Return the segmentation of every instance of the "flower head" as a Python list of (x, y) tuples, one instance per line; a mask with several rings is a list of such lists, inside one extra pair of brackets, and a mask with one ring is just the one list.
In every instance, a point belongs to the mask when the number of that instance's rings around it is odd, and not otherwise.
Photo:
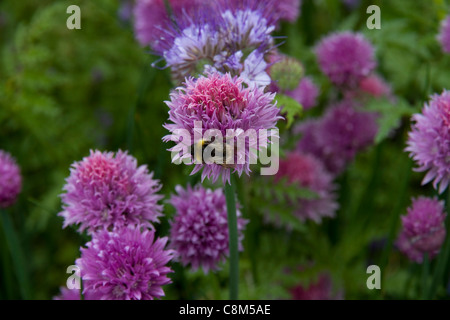
[(292, 152), (284, 159), (280, 161), (280, 167), (276, 177), (278, 179), (286, 178), (289, 183), (295, 183), (304, 188), (307, 188), (317, 194), (316, 198), (310, 199), (301, 199), (295, 212), (296, 216), (303, 221), (307, 219), (320, 223), (323, 217), (334, 217), (336, 211), (338, 207), (335, 192), (336, 187), (333, 183), (333, 178), (325, 169), (321, 162), (313, 156), (308, 154), (304, 154), (297, 152)]
[(376, 116), (372, 113), (357, 111), (352, 107), (352, 103), (348, 101), (343, 101), (338, 104), (331, 107), (321, 119), (313, 121), (307, 122), (299, 127), (300, 132), (304, 133), (298, 145), (298, 150), (315, 155), (318, 158), (323, 161), (328, 171), (337, 174), (342, 172), (346, 167), (348, 163), (352, 161), (356, 153), (373, 143), (375, 135), (377, 131)]
[(264, 86), (271, 82), (265, 71), (267, 64), (264, 58), (274, 46), (274, 41), (271, 34), (275, 27), (276, 20), (273, 12), (267, 6), (272, 0), (257, 1), (252, 0), (238, 2), (228, 1), (209, 2), (208, 6), (202, 7), (196, 15), (185, 15), (177, 19), (177, 28), (166, 28), (166, 34), (160, 37), (156, 52), (164, 58), (171, 69), (174, 80), (178, 83), (184, 81), (186, 77), (202, 75), (212, 72), (229, 73), (234, 76), (242, 74), (245, 82), (249, 85)]
[(0, 149), (0, 208), (5, 208), (10, 206), (14, 204), (21, 190), (22, 184), (22, 180), (20, 172), (20, 169), (15, 160), (10, 154)]
[(389, 97), (392, 95), (391, 88), (382, 78), (376, 75), (372, 74), (362, 79), (359, 83), (359, 90), (377, 98), (382, 97)]
[(305, 110), (308, 110), (316, 106), (317, 102), (317, 98), (319, 94), (319, 90), (315, 83), (309, 77), (305, 77), (301, 79), (299, 84), (296, 89), (291, 91), (287, 91), (286, 94), (294, 99), (300, 103)]
[(344, 32), (331, 35), (321, 40), (316, 50), (319, 64), (322, 71), (336, 85), (344, 87), (356, 87), (360, 80), (369, 75), (376, 66), (376, 62), (374, 56), (374, 50), (371, 44), (362, 35), (349, 32)]
[(295, 22), (299, 16), (300, 14), (300, 8), (302, 1), (300, 0), (281, 0), (275, 2), (275, 9), (281, 19), (284, 20), (291, 22)]
[(439, 201), (435, 198), (420, 197), (412, 200), (412, 206), (408, 208), (406, 216), (402, 216), (403, 232), (413, 247), (423, 253), (427, 253), (431, 254), (439, 250), (445, 238), (446, 232), (444, 222), (447, 214), (444, 211), (444, 205), (443, 201)]
[[(221, 174), (224, 182), (228, 180), (232, 169), (240, 175), (244, 172), (249, 175), (250, 169), (250, 161), (254, 154), (250, 149), (257, 150), (268, 144), (272, 130), (261, 138), (260, 131), (274, 129), (280, 116), (278, 108), (272, 103), (275, 94), (264, 93), (263, 89), (257, 87), (245, 88), (242, 84), (243, 80), (238, 77), (232, 77), (228, 74), (211, 73), (206, 77), (186, 80), (184, 86), (171, 93), (171, 100), (166, 102), (169, 107), (169, 123), (164, 125), (172, 134), (162, 138), (166, 141), (180, 142), (176, 132), (181, 129), (186, 130), (190, 136), (191, 145), (198, 144), (197, 132), (202, 138), (205, 131), (214, 132), (215, 141), (220, 141), (221, 147), (226, 140), (233, 139), (233, 134), (238, 140), (247, 132), (254, 132), (253, 139), (245, 140), (245, 148), (239, 148), (233, 152), (234, 156), (231, 166), (224, 166), (223, 164), (202, 162), (190, 162), (196, 164), (192, 174), (203, 169), (202, 179), (207, 177), (215, 181)], [(178, 145), (169, 151), (175, 151)]]
[[(137, 40), (144, 46), (151, 45), (156, 51), (160, 46), (161, 38), (164, 38), (168, 36), (167, 29), (170, 29), (172, 24), (163, 0), (136, 0), (133, 10), (134, 16), (134, 28)], [(208, 1), (200, 0), (169, 0), (175, 19), (182, 19), (184, 15), (190, 15), (196, 13), (201, 7), (206, 5)]]
[(407, 147), (405, 150), (410, 152), (410, 156), (414, 159), (419, 166), (416, 170), (421, 172), (428, 171), (422, 182), (423, 185), (433, 180), (433, 187), (437, 189), (439, 183), (439, 193), (442, 193), (448, 186), (450, 179), (450, 91), (445, 90), (441, 95), (433, 95), (430, 102), (424, 106), (421, 114), (415, 114), (411, 117), (414, 122), (409, 133), (409, 138), (407, 142)]
[[(401, 232), (398, 237), (395, 244), (399, 251), (400, 251), (405, 255), (407, 256), (409, 260), (410, 260), (417, 263), (423, 263), (424, 253), (420, 251), (413, 246), (405, 232)], [(434, 257), (437, 254), (433, 252), (430, 258)]]
[(440, 32), (438, 36), (438, 39), (441, 44), (443, 52), (448, 53), (450, 53), (450, 15), (448, 15), (441, 23)]
[(140, 227), (124, 227), (115, 232), (101, 231), (94, 235), (92, 240), (86, 244), (86, 248), (81, 248), (81, 257), (76, 260), (76, 264), (80, 269), (85, 295), (95, 291), (102, 300), (151, 300), (165, 296), (162, 286), (171, 282), (167, 276), (172, 270), (166, 265), (173, 257), (174, 251), (164, 249), (168, 238), (155, 238), (153, 231), (145, 230), (141, 232)]
[(108, 230), (129, 225), (140, 225), (153, 228), (152, 223), (159, 222), (158, 218), (161, 214), (162, 206), (157, 203), (163, 196), (156, 194), (161, 187), (158, 181), (153, 179), (153, 174), (148, 172), (147, 166), (137, 167), (137, 160), (126, 153), (119, 150), (116, 154), (109, 152), (91, 151), (89, 156), (80, 161), (72, 164), (71, 173), (64, 188), (66, 193), (62, 194), (64, 209), (59, 215), (65, 218), (64, 227), (78, 223), (80, 232), (86, 230), (90, 233), (103, 229)]
[(307, 286), (302, 285), (298, 285), (290, 289), (290, 292), (293, 300), (342, 300), (342, 292), (334, 293), (333, 290), (333, 286), (331, 277), (327, 274), (321, 274), (317, 280), (317, 281), (311, 283)]
[[(183, 265), (191, 265), (192, 269), (195, 270), (201, 267), (206, 274), (209, 270), (214, 270), (218, 269), (218, 264), (224, 261), (229, 253), (229, 241), (227, 212), (225, 195), (221, 189), (212, 190), (203, 188), (200, 184), (193, 188), (189, 186), (185, 190), (180, 186), (176, 187), (177, 194), (171, 196), (170, 203), (176, 208), (176, 213), (171, 224), (170, 239), (170, 247), (176, 250), (177, 256)], [(239, 243), (239, 249), (242, 250), (243, 230), (247, 221), (240, 217), (239, 204), (237, 204)]]

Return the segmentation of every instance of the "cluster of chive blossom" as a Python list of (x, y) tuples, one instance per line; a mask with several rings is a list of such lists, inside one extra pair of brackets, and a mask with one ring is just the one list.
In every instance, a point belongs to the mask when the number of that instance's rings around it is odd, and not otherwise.
[(321, 274), (317, 280), (317, 281), (311, 283), (307, 286), (302, 285), (298, 285), (290, 289), (290, 293), (293, 300), (343, 300), (343, 292), (333, 292), (333, 285), (331, 277), (327, 274)]
[(329, 78), (332, 83), (342, 88), (353, 88), (357, 87), (360, 81), (371, 74), (376, 65), (374, 50), (370, 42), (364, 38), (363, 34), (348, 32), (340, 32), (328, 36), (321, 40), (316, 49), (316, 53), (321, 71)]
[(153, 179), (153, 173), (149, 173), (146, 166), (138, 167), (136, 159), (126, 153), (119, 150), (116, 154), (109, 152), (91, 151), (89, 156), (80, 161), (73, 164), (70, 175), (64, 188), (66, 192), (62, 194), (63, 210), (59, 215), (64, 218), (64, 227), (71, 225), (79, 225), (80, 232), (87, 231), (93, 233), (101, 229), (108, 230), (124, 227), (128, 225), (139, 225), (153, 229), (152, 223), (159, 222), (162, 208), (157, 202), (163, 197), (157, 193), (161, 187), (158, 181)]
[[(193, 271), (202, 268), (205, 274), (218, 269), (220, 263), (224, 261), (229, 254), (229, 238), (226, 200), (222, 189), (210, 190), (212, 189), (205, 189), (202, 185), (198, 185), (193, 188), (189, 186), (185, 189), (180, 186), (175, 187), (177, 194), (173, 195), (169, 201), (172, 206), (176, 209), (176, 213), (171, 223), (170, 236), (170, 248), (177, 250), (176, 259), (180, 261), (184, 266), (190, 266)], [(239, 250), (242, 250), (243, 231), (247, 222), (246, 220), (242, 218), (239, 209), (239, 204), (237, 204), (237, 214), (238, 218), (237, 222), (238, 232)]]
[(450, 53), (450, 15), (449, 15), (445, 17), (445, 18), (441, 23), (440, 32), (438, 36), (438, 39), (441, 45), (443, 53)]
[(21, 190), (22, 184), (22, 180), (19, 166), (17, 164), (14, 158), (8, 153), (6, 151), (0, 150), (0, 208), (6, 208), (12, 205), (16, 202), (17, 197)]
[(397, 241), (397, 247), (413, 261), (421, 263), (425, 254), (432, 258), (437, 255), (444, 241), (446, 234), (445, 223), (446, 214), (444, 211), (444, 203), (436, 198), (420, 197), (412, 200), (412, 206), (407, 209), (407, 215), (401, 217), (403, 227)]
[[(173, 271), (166, 265), (174, 255), (173, 250), (164, 250), (168, 238), (155, 238), (153, 225), (161, 215), (162, 206), (157, 202), (163, 197), (157, 194), (161, 187), (158, 181), (153, 179), (153, 173), (149, 173), (146, 166), (138, 166), (135, 158), (120, 150), (116, 153), (95, 151), (91, 150), (90, 155), (82, 160), (73, 164), (62, 195), (63, 210), (59, 215), (64, 218), (64, 227), (78, 224), (80, 232), (87, 231), (92, 238), (81, 251), (81, 256), (76, 262), (81, 274), (84, 298), (89, 300), (104, 299), (135, 300), (160, 298), (165, 294), (161, 286), (171, 282), (167, 274)], [(75, 299), (80, 290), (62, 290), (57, 299), (66, 300)]]
[[(184, 148), (184, 142), (180, 142), (180, 137), (178, 133), (181, 128), (188, 132), (192, 146), (198, 143), (195, 132), (200, 133), (202, 138), (206, 130), (212, 129), (216, 131), (215, 139), (223, 139), (224, 144), (229, 137), (234, 135), (236, 140), (234, 145), (236, 146), (241, 136), (252, 130), (257, 135), (250, 139), (245, 139), (245, 148), (238, 148), (235, 152), (232, 167), (214, 162), (196, 161), (193, 156), (194, 152), (189, 153), (187, 161), (189, 165), (196, 164), (191, 174), (202, 171), (202, 180), (206, 178), (210, 179), (214, 182), (221, 176), (224, 183), (230, 180), (230, 174), (236, 172), (240, 176), (244, 171), (248, 176), (250, 172), (250, 163), (254, 161), (255, 153), (250, 150), (260, 150), (267, 147), (276, 131), (276, 123), (280, 119), (278, 107), (273, 104), (274, 94), (270, 93), (265, 93), (263, 89), (258, 87), (249, 88), (243, 87), (243, 78), (228, 74), (212, 73), (206, 77), (202, 76), (197, 79), (188, 78), (182, 87), (177, 88), (170, 96), (170, 101), (166, 102), (169, 108), (169, 122), (163, 126), (172, 133), (164, 137), (164, 141), (172, 141), (177, 144), (168, 151), (181, 153)], [(197, 128), (200, 122), (201, 127)]]
[(167, 275), (173, 271), (166, 265), (173, 257), (175, 251), (165, 248), (168, 238), (155, 238), (154, 232), (145, 228), (142, 232), (140, 227), (128, 226), (112, 232), (106, 230), (100, 231), (87, 243), (85, 248), (81, 248), (81, 257), (75, 261), (80, 270), (83, 281), (84, 293), (93, 292), (103, 300), (151, 300), (164, 297), (163, 285), (169, 284), (171, 280)]
[(292, 98), (302, 105), (304, 110), (308, 110), (316, 106), (319, 93), (319, 89), (310, 77), (304, 76), (304, 69), (302, 63), (294, 58), (285, 56), (278, 53), (274, 53), (270, 57), (271, 66), (268, 70), (272, 81), (270, 87), (270, 91), (284, 94)]
[(410, 156), (415, 160), (419, 167), (415, 170), (422, 172), (427, 171), (422, 183), (423, 185), (433, 180), (433, 187), (441, 193), (447, 188), (450, 180), (450, 91), (444, 90), (441, 95), (434, 94), (429, 102), (425, 105), (421, 113), (412, 115), (413, 122), (408, 138), (406, 151), (410, 152)]
[(324, 217), (334, 217), (335, 213), (338, 208), (337, 199), (335, 192), (336, 187), (333, 182), (333, 176), (327, 172), (320, 160), (316, 159), (313, 155), (300, 153), (296, 151), (288, 154), (285, 159), (280, 160), (279, 170), (276, 176), (276, 180), (287, 179), (287, 183), (292, 184), (296, 184), (300, 187), (309, 189), (315, 193), (315, 197), (311, 199), (299, 199), (299, 203), (292, 204), (295, 209), (294, 214), (302, 221), (311, 220), (319, 224)]
[[(270, 84), (270, 78), (266, 72), (267, 64), (266, 59), (275, 45), (271, 34), (275, 29), (278, 18), (276, 11), (272, 10), (275, 0), (248, 0), (244, 1), (227, 1), (209, 2), (208, 5), (200, 6), (190, 14), (185, 13), (175, 17), (176, 22), (163, 28), (153, 47), (154, 51), (164, 59), (167, 67), (171, 69), (173, 80), (178, 84), (182, 83), (186, 77), (202, 75), (211, 72), (229, 73), (233, 75), (240, 75), (248, 86), (265, 86)], [(148, 21), (146, 15), (143, 10), (136, 7), (135, 16), (143, 16), (136, 21)]]
[(298, 126), (297, 130), (302, 134), (302, 136), (297, 146), (297, 150), (301, 152), (312, 154), (322, 161), (328, 171), (334, 174), (340, 174), (354, 158), (356, 154), (372, 144), (378, 129), (376, 121), (376, 114), (369, 112), (360, 111), (355, 108), (352, 101), (344, 100), (334, 106), (330, 106), (323, 117), (319, 119), (307, 121)]

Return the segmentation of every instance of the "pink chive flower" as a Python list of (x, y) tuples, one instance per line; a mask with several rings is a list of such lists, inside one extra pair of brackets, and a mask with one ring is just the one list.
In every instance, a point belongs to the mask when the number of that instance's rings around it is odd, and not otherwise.
[[(182, 87), (178, 87), (170, 96), (170, 101), (166, 102), (169, 108), (169, 122), (163, 126), (173, 134), (164, 137), (163, 141), (173, 141), (178, 143), (180, 138), (176, 133), (181, 129), (186, 130), (190, 136), (191, 146), (200, 142), (194, 131), (202, 137), (206, 130), (214, 129), (216, 133), (213, 138), (221, 139), (225, 143), (231, 131), (238, 136), (252, 129), (258, 138), (252, 139), (252, 145), (246, 138), (246, 147), (236, 151), (232, 162), (231, 167), (216, 162), (208, 164), (204, 159), (196, 163), (192, 156), (190, 164), (196, 164), (191, 175), (203, 169), (202, 179), (208, 178), (215, 182), (221, 174), (224, 183), (229, 180), (231, 172), (237, 172), (239, 176), (244, 172), (249, 176), (251, 157), (256, 157), (250, 149), (259, 149), (270, 143), (270, 137), (276, 129), (276, 124), (279, 118), (279, 108), (273, 103), (274, 93), (265, 93), (263, 89), (258, 87), (251, 87), (247, 88), (243, 86), (243, 79), (239, 77), (232, 77), (228, 74), (211, 73), (206, 77), (202, 76), (198, 79), (188, 78)], [(180, 150), (180, 143), (168, 151), (175, 151)], [(201, 124), (201, 129), (197, 128), (196, 122)], [(269, 130), (265, 134), (260, 130)]]
[[(424, 254), (413, 246), (408, 236), (402, 231), (399, 235), (395, 243), (399, 251), (406, 255), (409, 260), (420, 264), (423, 262)], [(430, 259), (434, 257), (437, 253), (438, 252), (432, 252), (430, 256)]]
[(291, 22), (295, 22), (298, 18), (300, 14), (300, 9), (302, 2), (301, 0), (281, 0), (275, 2), (275, 10), (280, 18), (281, 20), (285, 20)]
[(442, 47), (443, 52), (446, 53), (450, 53), (450, 15), (448, 15), (441, 23), (440, 32), (438, 36), (438, 39)]
[(309, 110), (317, 105), (317, 98), (319, 94), (319, 90), (315, 83), (312, 81), (310, 77), (303, 77), (300, 82), (297, 88), (291, 91), (287, 91), (286, 94), (294, 99), (302, 105), (305, 110)]
[[(163, 0), (136, 0), (133, 10), (134, 18), (134, 30), (137, 39), (142, 46), (150, 45), (155, 49), (159, 48), (161, 38), (167, 37), (167, 30), (171, 25), (171, 21), (168, 14)], [(191, 14), (208, 3), (204, 0), (170, 0), (169, 2), (174, 14), (174, 18), (178, 19), (182, 18), (183, 14)]]
[(308, 286), (298, 285), (290, 289), (291, 296), (293, 300), (343, 300), (343, 292), (333, 292), (333, 287), (332, 280), (330, 276), (326, 274), (321, 274), (316, 282), (311, 282)]
[(15, 160), (10, 154), (0, 149), (0, 208), (6, 208), (12, 205), (16, 202), (18, 194), (20, 193), (22, 186), (22, 180), (21, 176), (20, 169)]
[[(185, 190), (180, 186), (175, 187), (177, 194), (172, 196), (169, 202), (176, 208), (176, 213), (171, 223), (170, 240), (170, 247), (176, 250), (178, 259), (185, 266), (190, 265), (192, 270), (196, 270), (201, 267), (205, 273), (219, 269), (219, 264), (225, 261), (229, 253), (229, 242), (227, 212), (225, 196), (222, 189), (211, 190), (198, 185), (193, 188), (189, 186)], [(247, 222), (245, 219), (241, 218), (241, 214), (239, 210), (239, 204), (237, 204), (238, 227), (239, 239), (239, 251), (243, 249), (241, 244), (244, 236), (243, 231)]]
[(338, 208), (335, 191), (336, 187), (333, 183), (333, 176), (327, 172), (321, 162), (313, 156), (308, 154), (302, 154), (298, 152), (292, 152), (287, 155), (286, 159), (281, 159), (279, 170), (276, 176), (277, 181), (285, 177), (288, 183), (296, 183), (301, 187), (308, 188), (317, 194), (317, 197), (313, 199), (301, 199), (294, 214), (302, 221), (309, 219), (314, 221), (319, 224), (323, 217), (334, 217), (335, 213)]
[(91, 233), (101, 230), (108, 230), (129, 225), (140, 225), (153, 228), (152, 223), (159, 222), (162, 208), (157, 202), (163, 197), (157, 194), (161, 187), (158, 181), (153, 179), (153, 173), (149, 173), (146, 166), (138, 166), (135, 158), (120, 150), (116, 153), (95, 151), (91, 150), (90, 155), (79, 162), (75, 162), (72, 166), (70, 175), (67, 179), (64, 189), (67, 193), (62, 194), (63, 211), (58, 215), (64, 217), (64, 227), (77, 224), (81, 232), (85, 230)]
[(373, 143), (378, 127), (376, 121), (376, 115), (373, 113), (358, 111), (352, 107), (352, 102), (344, 100), (336, 105), (330, 107), (322, 118), (304, 123), (297, 129), (302, 133), (302, 137), (298, 144), (297, 149), (302, 152), (313, 154), (324, 163), (327, 170), (334, 174), (338, 174), (344, 171), (347, 166), (354, 158), (357, 152), (361, 151)]
[(347, 32), (343, 32), (330, 35), (321, 40), (316, 49), (319, 65), (323, 73), (328, 76), (331, 81), (336, 85), (341, 87), (352, 88), (357, 86), (359, 81), (370, 74), (376, 66), (374, 54), (374, 50), (370, 42), (366, 40), (362, 34)]
[(391, 88), (382, 78), (376, 75), (372, 74), (367, 77), (363, 78), (359, 83), (359, 90), (360, 90), (372, 96), (377, 98), (384, 97), (389, 97), (392, 95)]
[(155, 238), (153, 231), (147, 230), (141, 231), (139, 227), (124, 227), (115, 232), (101, 231), (94, 235), (92, 240), (86, 244), (86, 248), (81, 248), (81, 257), (75, 261), (80, 270), (84, 288), (83, 293), (87, 295), (93, 291), (103, 300), (151, 300), (160, 298), (165, 295), (162, 286), (171, 282), (167, 275), (173, 271), (166, 264), (173, 258), (174, 250), (164, 250), (168, 238)]
[(443, 201), (438, 201), (437, 198), (432, 198), (420, 197), (412, 200), (412, 206), (407, 211), (407, 215), (401, 217), (403, 226), (403, 232), (413, 247), (423, 253), (432, 254), (439, 250), (445, 238), (446, 232), (444, 222), (447, 214), (444, 211), (444, 205)]
[(450, 180), (450, 91), (444, 90), (441, 95), (433, 95), (429, 103), (425, 105), (420, 114), (415, 114), (411, 117), (414, 122), (411, 127), (408, 138), (406, 151), (410, 152), (410, 157), (414, 159), (419, 166), (416, 170), (421, 172), (428, 171), (421, 184), (426, 184), (433, 180), (433, 187), (441, 193), (447, 188)]

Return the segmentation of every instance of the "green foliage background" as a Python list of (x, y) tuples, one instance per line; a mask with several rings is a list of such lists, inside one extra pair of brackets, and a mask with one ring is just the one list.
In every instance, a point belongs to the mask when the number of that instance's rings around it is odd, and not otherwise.
[[(169, 72), (152, 68), (149, 64), (157, 59), (135, 41), (131, 24), (118, 19), (120, 1), (102, 0), (91, 1), (3, 0), (0, 5), (0, 147), (14, 155), (23, 170), (23, 191), (16, 205), (8, 209), (24, 252), (30, 291), (24, 292), (17, 284), (19, 280), (1, 232), (0, 299), (22, 298), (51, 299), (67, 279), (66, 269), (79, 256), (79, 247), (88, 240), (71, 229), (62, 230), (62, 219), (56, 215), (61, 209), (60, 195), (71, 164), (87, 155), (90, 149), (127, 150), (150, 169), (163, 184), (162, 193), (168, 198), (177, 184), (198, 183), (199, 176), (189, 176), (190, 168), (172, 165), (167, 147), (160, 139), (167, 133), (162, 127), (167, 118), (166, 100), (172, 87)], [(241, 299), (289, 298), (289, 288), (299, 283), (306, 284), (315, 280), (321, 271), (332, 275), (336, 289), (343, 290), (347, 299), (419, 298), (421, 294), (421, 267), (410, 263), (392, 247), (400, 222), (399, 215), (404, 214), (412, 196), (437, 194), (429, 187), (420, 187), (422, 175), (411, 171), (413, 165), (404, 150), (410, 115), (419, 111), (430, 94), (450, 87), (450, 57), (443, 55), (436, 39), (440, 21), (449, 11), (449, 5), (440, 0), (428, 1), (362, 1), (357, 9), (352, 10), (335, 0), (303, 0), (301, 18), (294, 24), (283, 24), (276, 34), (288, 36), (279, 50), (303, 61), (306, 71), (321, 87), (320, 107), (305, 113), (302, 117), (316, 116), (321, 113), (333, 88), (318, 68), (313, 49), (321, 37), (331, 32), (350, 29), (361, 31), (374, 44), (379, 64), (377, 71), (392, 85), (398, 103), (376, 100), (367, 103), (367, 108), (381, 112), (380, 129), (376, 144), (358, 157), (343, 175), (338, 178), (340, 206), (337, 218), (320, 224), (300, 223), (294, 219), (287, 199), (314, 195), (258, 175), (238, 179), (238, 194), (245, 216), (250, 219), (241, 256)], [(166, 286), (167, 299), (216, 299), (228, 297), (228, 266), (224, 265), (222, 271), (205, 276), (200, 272), (193, 273), (174, 263), (173, 284)], [(369, 291), (366, 286), (366, 267), (371, 263), (380, 265), (383, 273), (382, 290)], [(365, 25), (368, 16), (365, 11), (370, 4), (377, 4), (382, 10), (382, 30), (368, 30)], [(82, 9), (82, 30), (66, 29), (66, 8), (73, 3)], [(272, 212), (293, 227), (290, 231), (263, 222)], [(295, 144), (296, 139), (283, 123), (282, 154)], [(166, 217), (158, 228), (159, 235), (166, 235), (173, 209), (165, 204)], [(435, 297), (448, 298), (443, 281)], [(279, 201), (274, 204), (274, 193)]]

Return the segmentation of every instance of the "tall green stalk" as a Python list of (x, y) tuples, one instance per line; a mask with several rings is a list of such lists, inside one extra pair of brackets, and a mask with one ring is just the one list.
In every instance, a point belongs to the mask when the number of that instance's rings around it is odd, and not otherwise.
[(6, 240), (11, 256), (13, 265), (15, 270), (19, 285), (19, 289), (21, 293), (23, 299), (30, 299), (30, 289), (29, 280), (27, 272), (26, 267), (24, 256), (20, 244), (19, 239), (16, 232), (10, 217), (5, 210), (0, 210), (0, 217), (1, 223)]
[(239, 267), (238, 238), (236, 205), (235, 192), (233, 181), (233, 179), (230, 179), (230, 184), (225, 183), (225, 191), (227, 210), (228, 221), (229, 237), (229, 257), (230, 271), (229, 275), (230, 279), (230, 300), (238, 300)]

